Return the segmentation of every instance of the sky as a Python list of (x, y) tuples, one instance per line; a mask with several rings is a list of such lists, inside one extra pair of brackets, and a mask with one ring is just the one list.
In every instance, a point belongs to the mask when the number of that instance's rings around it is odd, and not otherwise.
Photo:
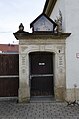
[(0, 44), (17, 44), (18, 42), (14, 36), (13, 33), (17, 32), (19, 30), (18, 26), (19, 28), (20, 23), (23, 23), (24, 27), (24, 31), (31, 32), (32, 30), (30, 28), (30, 23), (35, 19), (42, 13), (45, 3), (46, 0), (0, 0)]

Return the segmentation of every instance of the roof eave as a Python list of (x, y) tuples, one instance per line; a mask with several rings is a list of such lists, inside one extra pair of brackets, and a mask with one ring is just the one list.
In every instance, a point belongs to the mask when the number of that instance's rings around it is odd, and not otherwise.
[(44, 6), (43, 13), (47, 15), (48, 16), (50, 16), (53, 9), (57, 0), (46, 0), (46, 2)]

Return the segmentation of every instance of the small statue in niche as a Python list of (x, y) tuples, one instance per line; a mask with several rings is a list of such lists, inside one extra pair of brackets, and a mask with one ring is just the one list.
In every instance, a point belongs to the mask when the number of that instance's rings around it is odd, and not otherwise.
[(62, 14), (60, 10), (59, 11), (59, 18), (58, 16), (56, 20), (55, 18), (55, 22), (57, 25), (56, 29), (55, 27), (55, 32), (58, 33), (62, 33)]

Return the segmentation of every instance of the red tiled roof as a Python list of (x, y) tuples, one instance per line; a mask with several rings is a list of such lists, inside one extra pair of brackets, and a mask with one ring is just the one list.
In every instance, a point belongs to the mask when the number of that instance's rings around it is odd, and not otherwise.
[(19, 51), (19, 45), (9, 44), (0, 44), (0, 51), (5, 52), (14, 52), (18, 53)]

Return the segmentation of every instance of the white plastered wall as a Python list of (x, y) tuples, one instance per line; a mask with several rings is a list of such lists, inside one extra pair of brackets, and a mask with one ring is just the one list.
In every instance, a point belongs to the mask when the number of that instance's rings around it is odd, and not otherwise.
[[(66, 57), (67, 55), (66, 60), (66, 74), (67, 88), (70, 89), (69, 91), (68, 89), (68, 94), (70, 97), (70, 92), (73, 92), (74, 93), (74, 89), (73, 91), (70, 91), (70, 90), (74, 88), (74, 84), (78, 85), (77, 86), (76, 95), (77, 100), (79, 100), (79, 67), (78, 69), (79, 65), (79, 60), (78, 56), (75, 55), (78, 55), (79, 51), (79, 23), (78, 25), (79, 21), (79, 14), (78, 16), (79, 12), (79, 0), (73, 1), (75, 0), (65, 0), (66, 8), (65, 6), (66, 10), (65, 8), (66, 14), (66, 20), (65, 18), (66, 22), (66, 32), (71, 32), (71, 36), (67, 39), (66, 44), (67, 44), (66, 47), (66, 55), (67, 53)], [(73, 94), (71, 94), (71, 98), (72, 97), (75, 95)]]
[(79, 12), (78, 14), (79, 10), (79, 0), (73, 1), (75, 0), (57, 0), (57, 2), (54, 8), (50, 17), (51, 18), (54, 20), (55, 19), (59, 16), (59, 9), (62, 12), (63, 20), (62, 24), (63, 28), (63, 32), (70, 33), (71, 33), (71, 36), (70, 37), (66, 39), (66, 81), (67, 95), (67, 99), (69, 100), (74, 99), (74, 84), (78, 85), (77, 86), (76, 89), (77, 87), (76, 92), (76, 97), (78, 101), (79, 99), (79, 55), (78, 57), (79, 49)]

